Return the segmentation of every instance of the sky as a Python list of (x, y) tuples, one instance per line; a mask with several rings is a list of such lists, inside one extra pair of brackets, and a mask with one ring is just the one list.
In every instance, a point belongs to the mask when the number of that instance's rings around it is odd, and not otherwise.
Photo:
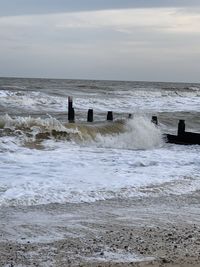
[(200, 0), (194, 0), (74, 0), (0, 0), (0, 77), (33, 77), (79, 79), (121, 80), (144, 81), (200, 82)]

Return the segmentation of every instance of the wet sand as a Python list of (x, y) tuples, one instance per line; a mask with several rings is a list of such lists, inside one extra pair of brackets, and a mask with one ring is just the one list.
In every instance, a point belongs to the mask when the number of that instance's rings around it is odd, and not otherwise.
[(156, 194), (152, 197), (144, 198), (137, 198), (124, 200), (118, 199), (106, 201), (101, 201), (93, 203), (71, 204), (57, 204), (23, 207), (1, 207), (0, 212), (0, 266), (16, 266), (14, 267), (29, 266), (47, 267), (54, 266), (58, 267), (65, 266), (106, 266), (137, 266), (141, 267), (148, 266), (188, 267), (192, 266), (195, 267), (200, 266), (200, 196), (199, 192), (192, 193), (194, 194), (178, 196), (171, 195), (167, 196)]

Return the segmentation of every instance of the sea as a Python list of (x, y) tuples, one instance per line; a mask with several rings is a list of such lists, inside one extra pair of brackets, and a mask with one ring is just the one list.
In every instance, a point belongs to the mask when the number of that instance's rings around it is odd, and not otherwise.
[[(200, 84), (143, 82), (51, 79), (0, 78), (0, 206), (20, 206), (47, 205), (53, 203), (89, 203), (99, 201), (128, 199), (174, 195), (178, 196), (200, 190), (200, 146), (196, 145), (189, 146), (166, 143), (165, 133), (176, 134), (179, 119), (185, 120), (186, 130), (200, 133)], [(75, 123), (68, 123), (68, 96), (73, 97), (73, 105), (75, 112)], [(94, 122), (87, 122), (87, 115), (88, 109), (93, 109), (94, 115)], [(113, 111), (114, 121), (106, 121), (108, 111)], [(158, 125), (153, 124), (151, 120), (152, 116), (158, 116)], [(132, 114), (131, 119), (128, 114)]]

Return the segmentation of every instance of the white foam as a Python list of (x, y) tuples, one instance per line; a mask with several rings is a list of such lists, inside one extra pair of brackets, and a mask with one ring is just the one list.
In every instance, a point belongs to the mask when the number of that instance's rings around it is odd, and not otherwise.
[[(114, 131), (112, 135), (112, 129), (106, 134), (102, 134), (98, 133), (98, 126), (96, 125), (97, 129), (97, 133), (95, 139), (92, 134), (91, 137), (88, 133), (87, 135), (83, 137), (81, 132), (77, 128), (71, 129), (66, 126), (56, 119), (51, 117), (45, 119), (29, 117), (17, 117), (13, 118), (6, 114), (7, 115), (0, 116), (0, 123), (1, 127), (14, 131), (20, 129), (22, 136), (24, 132), (24, 140), (27, 141), (27, 138), (23, 129), (27, 129), (32, 132), (33, 136), (42, 131), (46, 131), (50, 132), (53, 130), (59, 131), (63, 131), (67, 133), (76, 134), (80, 137), (85, 144), (89, 145), (93, 144), (95, 146), (110, 148), (129, 149), (147, 149), (161, 146), (163, 142), (162, 141), (162, 137), (160, 129), (153, 124), (148, 117), (140, 116), (136, 116), (132, 119), (127, 120), (122, 133)], [(117, 122), (109, 125), (117, 128)], [(76, 141), (76, 135), (74, 135), (74, 140), (71, 134), (71, 141)], [(82, 123), (82, 128), (84, 125)], [(87, 124), (84, 126), (87, 127)]]
[(53, 130), (60, 131), (64, 131), (68, 133), (78, 133), (78, 129), (70, 129), (65, 127), (60, 121), (55, 118), (54, 118), (49, 115), (49, 118), (43, 119), (39, 117), (40, 118), (34, 118), (30, 116), (26, 117), (16, 116), (18, 117), (13, 118), (6, 114), (7, 115), (0, 116), (0, 125), (1, 125), (6, 129), (17, 130), (15, 129), (28, 128), (32, 130), (32, 131), (36, 133), (40, 132), (40, 130), (46, 130), (49, 132)]
[(56, 111), (66, 111), (67, 105), (67, 100), (64, 98), (57, 96), (52, 96), (41, 92), (33, 91), (18, 91), (0, 90), (0, 92), (1, 104), (10, 109), (14, 108), (18, 110), (23, 110), (31, 112), (36, 111), (45, 112), (58, 110)]
[(76, 95), (74, 102), (75, 108), (79, 110), (85, 110), (88, 108), (94, 108), (98, 112), (105, 112), (109, 109), (117, 113), (151, 112), (168, 111), (172, 112), (179, 111), (194, 111), (199, 110), (199, 104), (200, 90), (187, 90), (183, 91), (173, 90), (143, 90), (134, 88), (133, 90), (125, 90), (117, 91), (119, 90), (108, 91), (103, 94), (102, 93), (94, 96), (89, 94), (85, 96), (80, 96)]
[(116, 134), (104, 136), (98, 134), (95, 140), (101, 147), (113, 148), (126, 149), (149, 149), (155, 147), (161, 146), (163, 142), (162, 141), (162, 135), (160, 129), (157, 127), (152, 123), (151, 123), (150, 119), (143, 116), (136, 116), (132, 119), (128, 120), (127, 121), (125, 129), (125, 132), (120, 134)]
[[(74, 98), (74, 108), (79, 114), (79, 119), (82, 120), (86, 118), (86, 113), (89, 108), (93, 108), (97, 114), (98, 113), (107, 112), (108, 109), (117, 113), (148, 112), (171, 111), (169, 112), (182, 111), (194, 111), (199, 110), (199, 103), (200, 91), (198, 87), (190, 90), (156, 90), (152, 88), (151, 90), (139, 89), (136, 88), (132, 89), (119, 91), (115, 90), (107, 91), (96, 90), (87, 93), (79, 91), (70, 92)], [(52, 95), (37, 91), (21, 91), (16, 89), (16, 91), (0, 90), (1, 105), (7, 107), (11, 110), (20, 110), (32, 112), (67, 112), (67, 99), (66, 95), (60, 96)]]
[[(13, 153), (9, 151), (0, 154), (0, 189), (0, 205), (32, 205), (52, 203), (81, 202), (90, 202), (118, 197), (144, 196), (150, 194), (155, 194), (154, 189), (157, 188), (156, 193), (167, 193), (180, 194), (199, 189), (200, 154), (199, 147), (181, 147), (173, 150), (170, 146), (148, 150), (132, 150), (110, 149), (77, 145), (64, 142), (57, 142), (50, 140), (46, 142), (46, 151), (32, 150), (22, 147)], [(167, 190), (165, 190), (165, 183), (168, 183)]]
[(6, 90), (0, 90), (0, 98), (4, 98), (10, 95), (10, 92)]
[(122, 251), (123, 250), (117, 250), (114, 252), (108, 250), (103, 252), (101, 256), (100, 253), (95, 253), (93, 257), (85, 257), (83, 258), (89, 262), (119, 262), (124, 263), (135, 262), (152, 261), (156, 258), (152, 257), (146, 257), (139, 255)]

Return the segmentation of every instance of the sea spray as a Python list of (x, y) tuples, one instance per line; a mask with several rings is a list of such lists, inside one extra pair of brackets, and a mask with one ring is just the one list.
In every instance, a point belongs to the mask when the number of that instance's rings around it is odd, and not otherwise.
[(30, 116), (26, 117), (22, 117), (20, 116), (13, 118), (6, 114), (7, 115), (1, 116), (0, 117), (0, 128), (8, 129), (13, 130), (19, 130), (17, 129), (24, 130), (31, 130), (36, 128), (36, 127), (41, 131), (49, 131), (49, 132), (53, 130), (60, 131), (65, 131), (74, 132), (74, 130), (70, 129), (65, 127), (65, 125), (55, 118), (54, 118), (51, 116), (48, 117), (50, 118), (43, 119), (39, 117), (40, 118), (34, 118)]
[(102, 136), (104, 135), (98, 134), (97, 133), (96, 141), (100, 146), (109, 148), (128, 149), (149, 149), (155, 147), (161, 146), (163, 142), (162, 141), (162, 135), (160, 129), (152, 123), (151, 123), (150, 119), (144, 116), (135, 116), (133, 119), (127, 120), (124, 127), (125, 131), (123, 133), (108, 135)]
[(103, 122), (91, 124), (83, 123), (76, 123), (72, 124), (66, 123), (62, 123), (55, 118), (51, 117), (45, 119), (29, 117), (20, 117), (12, 118), (8, 115), (0, 116), (0, 124), (4, 131), (10, 131), (17, 136), (19, 132), (26, 137), (26, 143), (28, 138), (45, 139), (53, 138), (56, 139), (60, 139), (68, 141), (72, 141), (89, 145), (90, 144), (105, 147), (112, 148), (135, 149), (149, 149), (161, 145), (162, 141), (162, 136), (158, 127), (151, 123), (150, 119), (144, 116), (136, 116), (132, 119), (124, 120), (118, 120), (114, 122)]

